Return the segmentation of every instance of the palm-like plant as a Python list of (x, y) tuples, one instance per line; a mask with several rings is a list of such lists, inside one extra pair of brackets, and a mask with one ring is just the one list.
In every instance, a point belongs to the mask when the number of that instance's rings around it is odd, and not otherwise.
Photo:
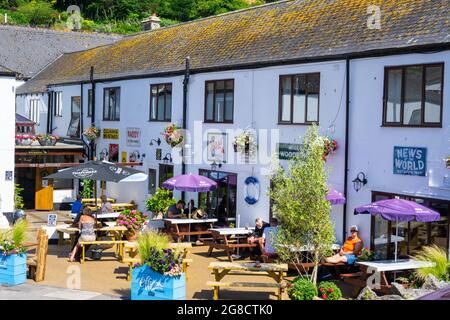
[(25, 248), (23, 246), (24, 241), (25, 243), (28, 225), (27, 221), (23, 219), (19, 219), (15, 224), (12, 229), (0, 231), (0, 246), (1, 250), (7, 253), (19, 253), (24, 252)]
[(430, 246), (426, 246), (422, 248), (421, 252), (414, 256), (414, 259), (421, 261), (426, 261), (434, 263), (432, 267), (422, 268), (416, 270), (415, 274), (421, 281), (425, 280), (427, 276), (431, 274), (440, 280), (446, 281), (450, 281), (450, 263), (448, 259), (447, 252), (443, 249), (435, 245)]
[(138, 250), (140, 255), (141, 262), (144, 263), (150, 259), (151, 254), (155, 249), (161, 251), (169, 247), (170, 239), (168, 235), (159, 232), (153, 231), (147, 231), (140, 234), (137, 239), (138, 246)]

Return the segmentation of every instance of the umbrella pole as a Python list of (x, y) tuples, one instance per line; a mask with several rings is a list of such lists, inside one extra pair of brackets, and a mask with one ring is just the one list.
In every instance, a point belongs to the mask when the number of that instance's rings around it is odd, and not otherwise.
[(97, 227), (97, 216), (98, 212), (97, 207), (98, 203), (97, 205), (97, 182), (98, 181), (94, 180), (94, 191), (95, 207), (95, 224)]
[(398, 217), (396, 220), (396, 231), (395, 246), (395, 262), (397, 262), (397, 257), (398, 241)]

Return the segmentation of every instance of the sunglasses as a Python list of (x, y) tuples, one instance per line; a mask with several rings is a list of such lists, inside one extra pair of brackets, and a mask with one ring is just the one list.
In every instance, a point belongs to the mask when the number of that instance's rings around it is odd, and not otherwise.
[(352, 231), (351, 229), (352, 234), (353, 232), (357, 232), (359, 231), (353, 229)]

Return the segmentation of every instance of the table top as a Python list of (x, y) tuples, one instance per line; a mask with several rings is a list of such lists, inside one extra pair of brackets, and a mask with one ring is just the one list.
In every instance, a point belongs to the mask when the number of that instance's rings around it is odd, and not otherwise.
[[(84, 198), (80, 201), (83, 203), (95, 203), (95, 198)], [(117, 200), (113, 198), (107, 198), (107, 201), (113, 203)], [(101, 199), (99, 198), (97, 198), (97, 202), (100, 203), (101, 203)]]
[(400, 259), (396, 262), (393, 260), (368, 261), (357, 261), (356, 264), (366, 266), (372, 268), (377, 272), (392, 271), (405, 270), (416, 269), (426, 267), (432, 267), (433, 263), (431, 262), (419, 261), (411, 259)]
[(253, 231), (252, 229), (240, 228), (212, 228), (208, 230), (219, 233), (221, 235), (248, 235), (252, 233)]
[(272, 271), (276, 272), (283, 271), (288, 271), (288, 264), (265, 263), (261, 263), (259, 267), (255, 267), (255, 263), (248, 263), (226, 262), (210, 262), (208, 269), (223, 269), (239, 271), (259, 271), (263, 272)]
[[(119, 218), (117, 217), (121, 214), (118, 212), (114, 212), (112, 213), (98, 214), (97, 217), (97, 219), (102, 219), (115, 218)], [(95, 213), (94, 216), (95, 218)]]
[[(124, 232), (128, 230), (127, 229), (125, 226), (106, 226), (108, 227), (96, 228), (95, 227), (95, 231), (103, 232), (114, 231), (120, 231)], [(76, 227), (72, 227), (67, 225), (63, 225), (61, 226), (57, 226), (55, 230), (67, 233), (76, 233), (80, 231), (80, 229)]]
[(164, 219), (164, 221), (168, 221), (172, 224), (188, 224), (209, 223), (213, 223), (218, 221), (218, 219), (212, 218), (210, 219)]

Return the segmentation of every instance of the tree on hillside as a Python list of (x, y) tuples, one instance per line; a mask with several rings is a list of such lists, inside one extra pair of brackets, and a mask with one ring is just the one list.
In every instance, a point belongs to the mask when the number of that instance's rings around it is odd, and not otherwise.
[[(327, 174), (323, 160), (324, 140), (319, 134), (317, 126), (311, 126), (304, 137), (302, 149), (298, 157), (289, 161), (287, 172), (278, 166), (272, 178), (274, 188), (268, 192), (273, 203), (273, 211), (280, 223), (279, 231), (275, 237), (275, 246), (282, 260), (295, 265), (299, 274), (306, 273), (301, 267), (300, 263), (305, 261), (314, 263), (314, 269), (309, 278), (316, 285), (318, 265), (322, 258), (331, 254), (331, 246), (335, 241), (333, 225), (330, 218), (330, 203), (326, 200), (327, 186)], [(309, 251), (300, 251), (301, 246)]]

